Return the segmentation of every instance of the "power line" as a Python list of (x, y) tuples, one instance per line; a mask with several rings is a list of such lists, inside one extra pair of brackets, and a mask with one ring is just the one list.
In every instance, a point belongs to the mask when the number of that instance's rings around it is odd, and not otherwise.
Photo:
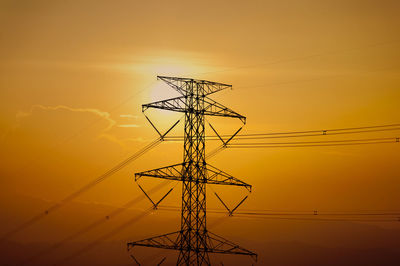
[[(139, 91), (132, 94), (115, 105), (110, 109), (110, 112), (117, 110), (127, 103), (131, 100), (138, 95), (142, 93), (155, 83), (155, 81), (152, 81), (142, 89)], [(74, 134), (64, 139), (61, 143), (64, 143), (69, 141), (73, 139), (81, 134), (85, 131), (93, 126), (102, 120), (102, 118), (99, 118), (97, 119), (91, 123), (80, 129)]]
[[(242, 211), (236, 212), (235, 211), (235, 215), (252, 215), (269, 216), (269, 215), (273, 216), (277, 215), (278, 216), (286, 215), (293, 216), (303, 216), (314, 215), (312, 216), (320, 215), (325, 216), (323, 215), (332, 216), (370, 216), (400, 216), (400, 210), (390, 210), (392, 211), (384, 210), (358, 210), (348, 211), (344, 210), (334, 211), (312, 210), (308, 211), (288, 210), (279, 210), (275, 211), (271, 210), (265, 211), (267, 210), (251, 209), (253, 210), (243, 209)], [(176, 206), (164, 206), (159, 209), (170, 211), (179, 211), (180, 207)], [(227, 213), (226, 211), (218, 208), (211, 209), (210, 210), (211, 213)]]
[[(58, 145), (66, 143), (77, 137), (103, 119), (100, 117), (91, 123), (87, 124), (79, 129), (71, 135), (68, 136), (63, 139), (57, 144), (52, 146), (48, 151), (53, 151)], [(125, 104), (130, 100), (136, 96), (142, 93), (147, 89), (153, 84), (156, 82), (154, 81), (150, 83), (143, 89), (138, 92), (134, 93), (111, 108), (110, 111), (114, 111), (118, 109)], [(40, 160), (40, 158), (39, 157), (35, 157), (25, 162), (23, 168), (29, 165), (30, 164)], [(1, 240), (3, 238), (0, 238), (0, 242)]]
[(76, 191), (69, 195), (59, 202), (53, 205), (44, 211), (33, 217), (29, 220), (23, 223), (14, 229), (4, 234), (0, 239), (2, 241), (21, 231), (42, 219), (47, 216), (54, 211), (60, 208), (80, 195), (108, 178), (141, 156), (161, 143), (162, 139), (160, 137), (137, 152), (98, 177), (86, 184)]
[(253, 212), (249, 212), (241, 211), (243, 212), (238, 212), (234, 214), (237, 215), (245, 215), (266, 216), (316, 216), (366, 216), (400, 216), (400, 213), (375, 213), (377, 212), (371, 213), (326, 213), (318, 211), (315, 211), (307, 213), (281, 213), (283, 212), (277, 213), (267, 213)]
[(60, 261), (52, 265), (62, 265), (67, 262), (94, 248), (95, 247), (100, 243), (105, 240), (111, 237), (117, 233), (121, 231), (130, 225), (144, 218), (150, 214), (153, 210), (153, 208), (150, 208), (145, 211), (144, 211), (140, 214), (130, 219), (124, 223), (110, 231), (110, 232), (103, 235), (94, 241), (90, 243), (83, 248), (71, 254)]
[[(22, 261), (19, 265), (24, 265), (31, 262), (36, 259), (53, 251), (59, 248), (65, 244), (65, 243), (70, 241), (90, 231), (122, 213), (145, 198), (144, 194), (136, 197), (132, 200), (123, 205), (122, 207), (115, 210), (101, 218), (82, 228), (75, 233), (59, 241), (49, 247), (26, 259)], [(149, 190), (149, 193), (155, 192), (171, 182), (172, 181), (167, 181), (162, 183), (156, 186)]]
[[(277, 82), (265, 84), (260, 85), (248, 86), (243, 87), (239, 85), (237, 88), (241, 89), (262, 88), (270, 88), (271, 86), (282, 85), (293, 84), (297, 84), (307, 82), (317, 81), (321, 80), (332, 79), (336, 79), (345, 77), (350, 75), (342, 74), (341, 75), (337, 75), (322, 77), (314, 78), (310, 79), (306, 79), (290, 81)], [(395, 66), (380, 68), (358, 72), (358, 74), (368, 73), (380, 71), (395, 69), (396, 69), (400, 68), (397, 65)]]
[[(33, 217), (16, 228), (6, 233), (0, 237), (0, 242), (5, 240), (13, 235), (35, 223), (45, 217), (51, 212), (59, 208), (66, 203), (75, 198), (93, 186), (99, 183), (112, 174), (121, 169), (115, 169), (124, 164), (123, 167), (128, 163), (136, 159), (149, 150), (144, 150), (152, 144), (150, 144), (137, 153), (121, 163), (101, 176), (84, 186), (77, 191), (71, 194), (58, 203), (55, 204), (43, 212)], [(64, 139), (59, 143), (65, 143), (69, 141), (78, 136), (101, 120), (101, 117), (92, 123), (82, 128), (73, 134)], [(119, 108), (125, 104), (134, 97), (139, 94), (143, 92), (155, 82), (153, 81), (147, 86), (143, 89), (138, 92), (133, 94), (116, 105), (110, 109), (113, 111)], [(157, 145), (153, 145), (150, 149), (156, 146)], [(38, 158), (35, 159), (39, 160)], [(34, 160), (31, 161), (34, 162)]]
[(394, 39), (392, 40), (391, 40), (380, 42), (375, 43), (364, 46), (342, 49), (328, 51), (321, 53), (312, 54), (304, 56), (296, 57), (285, 59), (281, 59), (269, 62), (262, 63), (258, 64), (249, 65), (236, 67), (223, 70), (208, 72), (198, 73), (201, 74), (211, 74), (216, 73), (229, 72), (234, 71), (240, 69), (245, 69), (252, 68), (260, 66), (274, 65), (276, 64), (303, 60), (326, 55), (330, 55), (337, 54), (345, 52), (359, 50), (367, 48), (380, 46), (399, 42), (400, 40), (398, 39)]
[(387, 222), (391, 223), (395, 222), (399, 222), (399, 219), (349, 219), (329, 218), (313, 218), (283, 217), (259, 217), (240, 215), (236, 215), (232, 217), (235, 218), (244, 218), (257, 219), (286, 220), (307, 221), (320, 222), (318, 221), (325, 222), (359, 222), (378, 223), (383, 222), (383, 223)]
[(304, 147), (308, 147), (337, 146), (352, 146), (361, 145), (382, 144), (391, 144), (400, 142), (395, 139), (392, 141), (382, 141), (362, 142), (345, 143), (323, 144), (314, 144), (294, 145), (248, 145), (244, 144), (240, 146), (237, 146), (240, 144), (232, 144), (228, 145), (228, 148), (291, 148)]
[[(241, 211), (243, 212), (238, 212), (229, 217), (245, 218), (260, 219), (278, 219), (314, 221), (342, 221), (365, 222), (400, 222), (400, 212), (394, 213), (378, 213), (374, 212), (369, 214), (365, 213), (325, 213), (317, 211), (312, 211), (308, 213), (276, 213), (254, 212), (245, 212)], [(164, 207), (160, 210), (169, 211), (179, 211), (179, 207), (170, 208)], [(227, 212), (219, 210), (215, 211), (210, 210), (209, 213), (218, 214), (227, 214)], [(318, 218), (321, 216), (328, 216), (332, 218)], [(379, 219), (371, 219), (374, 217), (384, 217)], [(349, 218), (342, 218), (347, 217)]]
[(331, 135), (329, 136), (336, 135), (356, 134), (363, 133), (380, 132), (387, 131), (391, 131), (400, 130), (400, 127), (390, 127), (392, 128), (374, 129), (362, 130), (352, 131), (338, 132), (328, 133), (333, 130), (321, 130), (320, 133), (314, 134), (295, 134), (291, 135), (287, 134), (286, 136), (270, 136), (270, 134), (261, 134), (256, 137), (250, 137), (243, 135), (244, 137), (240, 138), (240, 135), (238, 139), (259, 139), (276, 138), (280, 138), (299, 137), (303, 137), (320, 136)]
[[(358, 127), (343, 128), (331, 129), (327, 129), (300, 131), (274, 132), (259, 133), (245, 134), (238, 134), (234, 140), (240, 140), (263, 139), (285, 138), (300, 137), (307, 137), (333, 135), (340, 135), (355, 134), (376, 132), (393, 131), (400, 130), (400, 124), (391, 124), (387, 125), (381, 125)], [(183, 140), (183, 136), (170, 136), (165, 139), (167, 141), (179, 141)], [(215, 136), (206, 137), (207, 140), (221, 140)], [(228, 137), (231, 135), (219, 135), (222, 137)]]
[(378, 138), (358, 139), (354, 139), (334, 140), (314, 141), (307, 141), (287, 142), (259, 142), (241, 143), (229, 144), (233, 146), (240, 145), (279, 145), (300, 144), (310, 144), (331, 143), (337, 143), (360, 142), (379, 141), (388, 140), (392, 140), (396, 141), (399, 137), (387, 137), (385, 138)]
[[(336, 210), (323, 209), (317, 210), (298, 210), (276, 209), (247, 209), (245, 208), (241, 210), (244, 211), (248, 212), (267, 213), (275, 213), (279, 212), (290, 213), (313, 213), (316, 211), (319, 213), (334, 213), (353, 214), (357, 214), (362, 213), (360, 214), (377, 213), (386, 213), (396, 215), (400, 215), (400, 210), (395, 210), (375, 209), (365, 210), (367, 209)], [(174, 206), (167, 206), (173, 208), (177, 208)]]
[[(315, 133), (321, 132), (324, 133), (332, 132), (345, 131), (361, 130), (368, 129), (380, 128), (395, 127), (400, 127), (400, 123), (397, 123), (393, 124), (377, 125), (369, 126), (355, 127), (341, 128), (337, 128), (321, 130), (315, 130), (299, 131), (279, 132), (266, 133), (256, 134), (246, 134), (246, 136), (270, 135), (281, 135), (294, 134)], [(237, 135), (241, 137), (242, 134)]]

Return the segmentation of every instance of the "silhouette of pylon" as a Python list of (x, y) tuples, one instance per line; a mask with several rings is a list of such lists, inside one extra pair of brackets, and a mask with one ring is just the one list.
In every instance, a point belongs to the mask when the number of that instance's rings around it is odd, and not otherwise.
[(212, 184), (242, 186), (250, 191), (252, 186), (206, 163), (205, 150), (205, 116), (215, 116), (236, 118), (241, 120), (244, 125), (247, 119), (241, 115), (209, 98), (209, 95), (233, 86), (204, 80), (199, 80), (188, 78), (158, 76), (157, 78), (163, 81), (180, 93), (182, 96), (142, 105), (143, 112), (150, 108), (160, 109), (184, 113), (185, 118), (184, 131), (184, 154), (182, 163), (138, 173), (135, 173), (135, 181), (144, 176), (171, 180), (182, 181), (181, 229), (179, 231), (128, 243), (128, 251), (136, 246), (161, 248), (179, 251), (177, 265), (210, 265), (209, 253), (249, 255), (256, 259), (258, 255), (208, 231), (206, 225), (206, 184)]

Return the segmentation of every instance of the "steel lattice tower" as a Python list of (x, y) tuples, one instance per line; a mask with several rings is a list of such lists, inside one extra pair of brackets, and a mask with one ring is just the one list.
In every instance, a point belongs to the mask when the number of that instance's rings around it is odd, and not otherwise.
[(144, 176), (181, 181), (182, 185), (181, 227), (179, 231), (134, 242), (128, 243), (128, 249), (138, 246), (152, 247), (179, 250), (177, 265), (210, 265), (210, 259), (208, 253), (237, 254), (248, 255), (256, 257), (256, 254), (208, 231), (206, 225), (206, 184), (215, 184), (242, 186), (251, 191), (250, 185), (206, 163), (205, 150), (205, 116), (217, 116), (238, 118), (245, 124), (246, 118), (209, 98), (210, 94), (232, 87), (231, 85), (195, 79), (159, 76), (157, 78), (165, 82), (182, 95), (178, 97), (142, 105), (143, 112), (149, 108), (161, 109), (184, 113), (185, 118), (184, 133), (184, 151), (182, 163), (135, 174), (135, 180)]

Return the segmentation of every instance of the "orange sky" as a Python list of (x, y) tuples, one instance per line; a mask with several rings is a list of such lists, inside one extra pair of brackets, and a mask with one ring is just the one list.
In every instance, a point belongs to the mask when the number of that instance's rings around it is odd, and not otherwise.
[[(107, 170), (157, 137), (141, 113), (141, 104), (174, 96), (177, 92), (156, 80), (157, 75), (190, 77), (232, 84), (234, 89), (215, 94), (214, 99), (247, 117), (246, 133), (294, 131), (390, 124), (400, 122), (400, 64), (399, 15), (400, 5), (398, 1), (247, 1), (145, 1), (39, 1), (0, 1), (0, 158), (0, 179), (1, 205), (8, 217), (2, 222), (4, 232), (45, 208), (46, 204), (60, 200), (79, 187)], [(400, 196), (399, 144), (248, 150), (226, 150), (212, 158), (211, 164), (253, 185), (254, 191), (244, 206), (251, 209), (306, 210), (399, 210)], [(180, 162), (182, 158), (182, 143), (166, 143), (159, 146), (113, 177), (77, 199), (77, 204), (97, 204), (115, 207), (122, 205), (141, 192), (133, 182), (133, 173)], [(181, 116), (149, 110), (150, 118), (163, 130)], [(237, 120), (209, 118), (222, 134), (233, 133), (240, 124)], [(227, 187), (215, 187), (231, 205), (238, 201), (237, 195), (246, 195), (246, 190)], [(357, 137), (399, 137), (399, 130)], [(31, 241), (37, 238), (52, 239), (37, 232), (27, 230), (25, 237)], [(177, 190), (166, 204), (178, 206), (180, 197)], [(142, 180), (147, 190), (159, 180)], [(149, 223), (144, 225), (145, 236), (153, 235)], [(209, 206), (221, 207), (214, 197), (210, 197)], [(256, 231), (249, 230), (250, 239), (258, 240)], [(237, 226), (251, 226), (252, 221), (240, 221)], [(26, 206), (28, 199), (41, 202), (34, 206)], [(148, 202), (144, 201), (134, 208), (148, 208)], [(55, 219), (52, 225), (55, 229), (64, 227)], [(392, 224), (384, 227), (399, 231), (399, 225)], [(181, 126), (174, 130), (174, 135), (183, 135)], [(293, 234), (287, 241), (301, 241)], [(277, 224), (277, 228), (286, 231), (287, 227)], [(229, 231), (221, 229), (228, 238)], [(21, 241), (22, 234), (14, 239)], [(282, 240), (278, 234), (274, 239)]]

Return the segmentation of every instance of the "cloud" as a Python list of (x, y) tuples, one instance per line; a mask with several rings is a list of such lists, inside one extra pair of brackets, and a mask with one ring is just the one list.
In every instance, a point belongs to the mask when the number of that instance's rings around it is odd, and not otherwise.
[(93, 108), (76, 108), (64, 105), (49, 106), (45, 105), (34, 105), (28, 109), (18, 112), (14, 126), (5, 137), (0, 150), (0, 157), (2, 161), (0, 165), (0, 190), (18, 191), (18, 193), (30, 193), (50, 198), (57, 198), (59, 194), (63, 192), (64, 188), (57, 187), (57, 183), (66, 181), (70, 184), (78, 184), (81, 180), (96, 173), (95, 169), (102, 169), (123, 156), (127, 149), (120, 147), (124, 144), (115, 136), (113, 131), (116, 127), (116, 123), (109, 113)]
[[(116, 144), (123, 149), (127, 149), (127, 143), (138, 142), (146, 142), (141, 138), (124, 138), (115, 134), (114, 128), (138, 128), (142, 125), (131, 123), (117, 125), (116, 121), (112, 119), (110, 113), (102, 111), (98, 109), (90, 108), (75, 108), (63, 105), (52, 106), (38, 105), (33, 105), (29, 111), (21, 111), (17, 113), (16, 118), (17, 122), (15, 128), (18, 129), (31, 132), (40, 131), (38, 135), (42, 136), (49, 136), (48, 140), (51, 141), (56, 136), (66, 139), (78, 138), (95, 141), (104, 140), (111, 143)], [(131, 120), (139, 117), (131, 114), (121, 114), (119, 117)]]
[(136, 115), (126, 114), (121, 114), (120, 117), (123, 118), (128, 118), (137, 119), (140, 118)]
[(116, 128), (116, 121), (112, 119), (110, 113), (93, 108), (76, 108), (63, 105), (48, 106), (36, 104), (32, 106), (28, 111), (22, 110), (16, 114), (16, 121), (10, 130), (8, 130), (0, 140), (4, 143), (9, 143), (9, 145), (15, 145), (19, 146), (23, 143), (30, 145), (37, 145), (44, 142), (48, 145), (65, 145), (73, 141), (81, 143), (86, 142), (97, 142), (102, 139), (106, 139), (107, 141), (120, 146), (120, 142), (117, 137), (107, 138), (103, 138), (103, 134), (112, 134), (112, 129)]
[(140, 137), (134, 138), (118, 138), (110, 134), (107, 134), (103, 133), (105, 134), (100, 134), (97, 139), (105, 139), (109, 141), (117, 144), (122, 148), (127, 151), (132, 144), (141, 143), (149, 143), (155, 140), (149, 139), (144, 139)]
[(16, 116), (18, 125), (20, 124), (21, 120), (31, 116), (38, 111), (68, 111), (76, 113), (84, 113), (91, 114), (96, 116), (100, 119), (105, 120), (108, 124), (108, 126), (103, 130), (106, 131), (112, 128), (116, 123), (113, 119), (110, 118), (110, 114), (108, 112), (104, 112), (97, 109), (91, 108), (75, 108), (63, 105), (51, 106), (37, 105), (33, 105), (30, 110), (30, 111), (27, 112), (23, 111), (18, 112)]
[(125, 124), (121, 125), (118, 125), (118, 127), (125, 128), (136, 128), (140, 127), (140, 125), (134, 124)]

